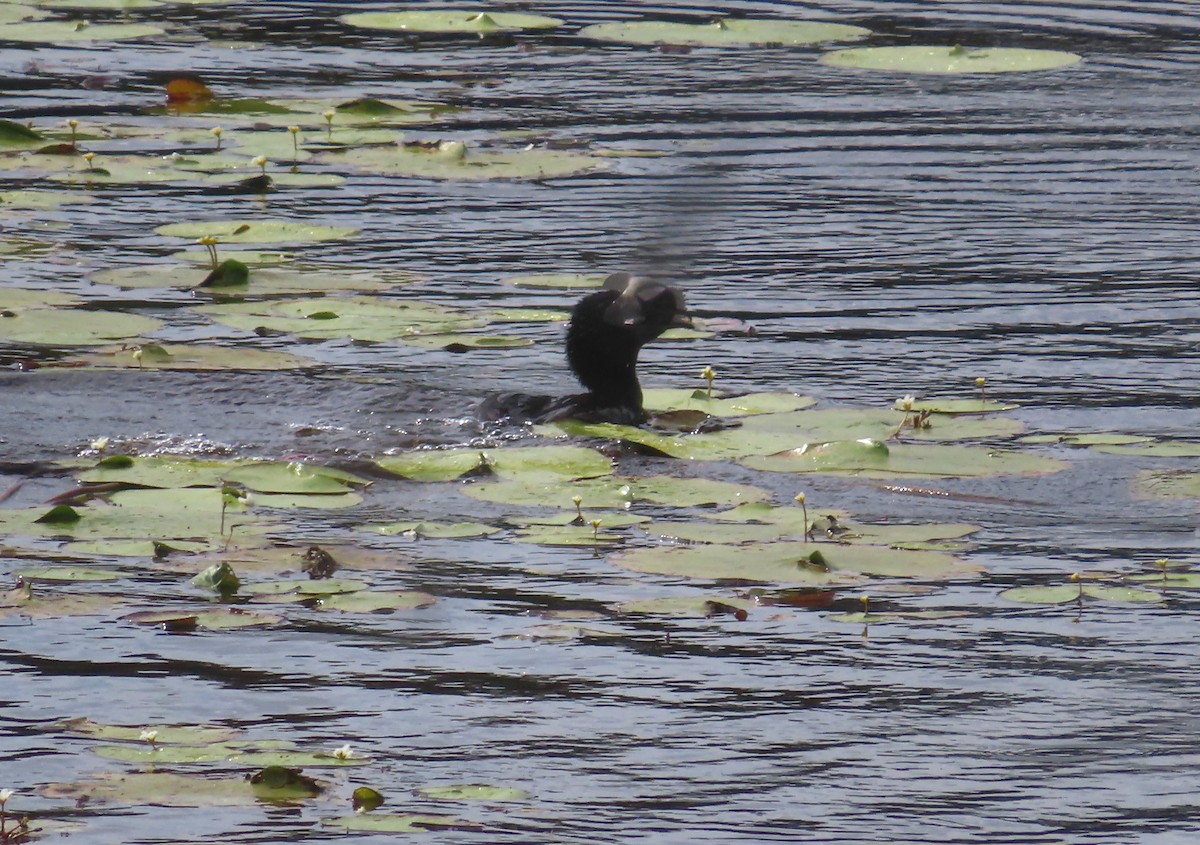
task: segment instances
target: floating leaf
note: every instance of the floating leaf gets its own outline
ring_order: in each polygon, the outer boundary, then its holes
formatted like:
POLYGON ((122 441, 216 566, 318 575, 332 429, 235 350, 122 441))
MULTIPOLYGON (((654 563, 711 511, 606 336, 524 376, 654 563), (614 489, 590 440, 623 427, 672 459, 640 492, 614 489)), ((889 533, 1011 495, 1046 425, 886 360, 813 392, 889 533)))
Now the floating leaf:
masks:
POLYGON ((709 618, 727 615, 740 616, 744 619, 748 613, 759 607, 753 600, 731 597, 711 598, 700 596, 674 596, 664 598, 646 599, 628 602, 621 602, 615 609, 621 613, 651 614, 678 617, 698 617, 709 618))
POLYGON ((638 502, 684 507, 704 505, 732 505, 744 501, 760 501, 768 497, 767 491, 747 485, 701 478, 676 478, 665 476, 654 476, 642 478, 601 478, 547 483, 539 479, 529 481, 515 480, 467 485, 463 489, 466 494, 479 500, 516 505, 536 505, 564 508, 574 508, 573 497, 579 496, 587 507, 624 508, 638 502))
POLYGON ((163 30, 156 26, 140 23, 123 23, 93 24, 83 20, 72 21, 51 20, 44 21, 13 23, 0 25, 0 41, 10 41, 55 44, 82 42, 130 40, 165 34, 163 30))
POLYGON ((1109 454, 1166 458, 1184 457, 1191 458, 1200 457, 1200 442, 1184 441, 1158 441, 1154 442, 1145 442, 1134 445, 1122 445, 1104 444, 1094 446, 1095 451, 1109 454))
POLYGON ((226 595, 237 592, 240 582, 238 577, 228 562, 223 561, 209 566, 191 579, 192 584, 203 589, 209 589, 221 594, 226 595))
POLYGON ((580 446, 555 445, 496 449, 482 449, 461 448, 442 450, 418 450, 378 459, 375 463, 388 472, 418 481, 445 481, 471 474, 481 474, 526 480, 539 478, 552 479, 594 478, 612 473, 612 461, 595 450, 580 446))
POLYGON ((371 585, 364 581, 351 579, 293 579, 258 583, 247 585, 241 590, 242 595, 257 596, 275 596, 290 593, 296 593, 311 597, 354 592, 366 589, 371 585))
POLYGON ((77 783, 65 784, 48 784, 38 791, 45 797, 91 805, 114 803, 174 807, 252 806, 262 802, 292 802, 315 797, 311 787, 302 783, 282 782, 277 785, 253 784, 241 775, 219 778, 196 775, 182 775, 163 772, 131 773, 114 772, 102 774, 77 783))
POLYGON ((499 533, 501 529, 490 525, 474 522, 464 522, 450 523, 431 521, 406 520, 388 524, 363 526, 364 530, 372 531, 387 536, 404 536, 415 540, 426 539, 449 539, 481 537, 499 533))
POLYGON ((322 597, 317 607, 322 610, 361 613, 374 613, 384 611, 418 609, 428 607, 437 601, 436 597, 428 593, 413 591, 364 590, 357 592, 322 597))
POLYGON ((948 554, 932 551, 897 550, 880 546, 793 542, 767 542, 739 546, 735 549, 720 545, 707 545, 639 548, 620 553, 609 559, 619 566, 639 572, 707 579, 824 585, 857 583, 866 575, 936 579, 976 577, 977 570, 948 554))
POLYGON ((1162 594, 1155 592, 1125 587, 1083 583, 1046 586, 1036 586, 1012 588, 1001 593, 1000 598, 1016 602, 1042 604, 1058 604, 1080 600, 1081 595, 1095 600, 1122 602, 1155 602, 1163 600, 1162 594))
POLYGON ((437 800, 466 801, 523 801, 532 797, 530 793, 519 788, 495 786, 483 784, 460 784, 453 785, 422 787, 415 790, 420 796, 437 800))
POLYGON ((193 619, 198 626, 206 629, 217 630, 264 626, 276 624, 283 620, 282 616, 237 608, 207 608, 136 612, 120 617, 121 621, 131 622, 136 624, 169 627, 178 620, 193 619))
POLYGON ((371 299, 363 297, 348 297, 267 302, 251 302, 208 306, 197 310, 227 325, 249 331, 266 330, 291 334, 298 337, 317 339, 348 337, 362 341, 388 341, 414 334, 436 334, 476 327, 483 323, 480 319, 440 304, 408 299, 371 299))
POLYGON ((563 21, 556 18, 528 14, 491 11, 449 10, 417 10, 396 12, 368 12, 343 15, 338 19, 349 25, 363 28, 431 33, 474 33, 482 35, 531 29, 551 29, 562 25, 563 21))
POLYGON ((1147 586, 1162 589, 1200 589, 1200 572, 1168 572, 1166 573, 1146 573, 1129 576, 1129 580, 1143 583, 1147 586))
POLYGON ((1141 436, 1104 433, 1085 433, 1083 434, 1048 434, 1032 435, 1020 438, 1018 442, 1027 443, 1061 443, 1074 446, 1124 445, 1138 443, 1151 443, 1151 438, 1141 436))
POLYGON ((1137 491, 1142 495, 1156 497, 1200 499, 1200 472, 1155 471, 1139 473, 1135 481, 1137 491))
POLYGON ((67 347, 76 346, 102 345, 118 339, 134 338, 157 331, 163 325, 160 321, 144 316, 113 311, 90 311, 70 309, 34 308, 29 310, 9 312, 10 316, 0 316, 0 342, 67 347))
POLYGON ((471 350, 504 349, 519 348, 534 345, 531 339, 513 336, 451 333, 449 334, 421 335, 409 335, 398 338, 401 343, 432 349, 442 349, 454 352, 466 352, 471 350))
MULTIPOLYGON (((18 191, 0 192, 0 208, 41 209, 50 209, 69 204, 89 204, 95 202, 94 198, 87 194, 46 191, 18 191)), ((0 121, 0 144, 4 144, 3 125, 6 121, 0 121)))
POLYGON ((230 370, 237 371, 297 369, 313 365, 313 361, 282 351, 243 346, 223 346, 191 344, 171 344, 153 345, 162 355, 146 355, 147 345, 137 346, 122 345, 91 351, 64 359, 64 363, 104 369, 126 369, 208 371, 230 370))
POLYGON ((643 401, 646 408, 656 411, 688 409, 702 411, 707 414, 720 417, 739 417, 752 415, 780 413, 809 407, 815 403, 814 398, 790 393, 758 393, 729 398, 712 398, 703 390, 649 389, 644 391, 643 401))
POLYGON ((597 530, 590 525, 581 526, 571 525, 561 526, 532 526, 520 529, 514 539, 518 542, 552 546, 606 547, 615 545, 624 539, 619 535, 597 530))
POLYGON ((609 163, 605 158, 569 151, 538 149, 469 151, 463 142, 443 142, 433 145, 411 145, 363 148, 320 155, 318 161, 333 165, 348 165, 367 172, 437 179, 485 180, 490 179, 545 179, 565 177, 608 167, 609 163))
POLYGON ((405 814, 401 815, 370 813, 323 820, 322 827, 351 831, 401 833, 419 833, 440 830, 482 830, 481 825, 450 816, 423 814, 405 814))
POLYGON ((744 420, 744 427, 750 431, 790 432, 800 442, 810 443, 868 438, 884 441, 939 441, 1012 437, 1024 429, 1018 420, 997 416, 967 416, 960 413, 932 413, 920 416, 918 426, 913 425, 913 416, 894 410, 855 408, 828 408, 757 416, 744 420))
POLYGON ((819 473, 881 478, 898 476, 969 477, 1010 474, 1038 474, 1056 472, 1066 468, 1066 462, 1029 453, 963 446, 895 444, 888 445, 876 440, 867 439, 856 441, 837 441, 807 445, 796 449, 764 456, 753 456, 742 459, 740 463, 753 469, 780 472, 819 473))
POLYGON ((221 243, 307 243, 348 238, 356 234, 357 230, 351 227, 324 226, 302 221, 266 220, 214 220, 205 222, 169 224, 157 227, 154 231, 160 235, 196 239, 207 236, 214 236, 221 243))
POLYGON ((52 730, 111 740, 121 740, 138 741, 146 731, 153 730, 158 744, 184 744, 203 745, 224 742, 238 737, 241 733, 238 729, 214 725, 165 725, 125 726, 104 724, 82 717, 55 722, 47 727, 52 730))
POLYGON ((70 566, 44 566, 17 570, 16 575, 28 581, 68 582, 105 581, 118 580, 122 575, 113 571, 70 566))
POLYGON ((1017 48, 998 48, 968 49, 961 46, 950 47, 909 45, 889 47, 854 48, 827 53, 820 58, 822 64, 840 67, 913 73, 959 74, 1017 72, 1054 69, 1079 62, 1082 57, 1072 53, 1048 50, 1017 48))
POLYGON ((579 37, 633 44, 659 44, 709 46, 807 45, 830 41, 857 40, 869 35, 870 31, 861 27, 833 23, 779 19, 755 19, 723 18, 707 24, 692 24, 657 21, 637 21, 602 23, 583 28, 579 33, 579 37))
POLYGON ((561 289, 594 288, 601 288, 608 274, 568 273, 542 273, 509 277, 503 280, 510 284, 527 287, 561 289))

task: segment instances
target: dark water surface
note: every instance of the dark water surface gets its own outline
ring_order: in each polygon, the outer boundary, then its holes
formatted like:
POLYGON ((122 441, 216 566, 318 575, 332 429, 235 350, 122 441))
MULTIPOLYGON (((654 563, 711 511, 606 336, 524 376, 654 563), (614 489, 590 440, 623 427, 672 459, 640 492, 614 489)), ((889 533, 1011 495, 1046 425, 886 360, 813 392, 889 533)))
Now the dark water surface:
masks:
MULTIPOLYGON (((565 31, 494 42, 410 38, 343 27, 336 15, 375 4, 265 3, 138 13, 139 20, 190 20, 189 32, 255 44, 236 48, 183 39, 72 49, 12 44, 0 47, 0 116, 21 120, 110 119, 151 122, 140 110, 162 101, 162 71, 193 70, 228 96, 370 96, 448 101, 466 110, 407 137, 488 140, 515 129, 670 155, 619 159, 601 173, 535 183, 471 184, 359 175, 335 190, 283 190, 264 201, 163 185, 107 189, 87 208, 0 217, 4 235, 27 234, 58 246, 33 258, 1 256, 5 287, 54 287, 165 319, 164 339, 246 340, 246 334, 198 321, 177 292, 146 299, 88 282, 89 271, 159 261, 177 245, 151 227, 195 216, 308 218, 362 229, 359 238, 294 250, 330 264, 418 273, 417 295, 470 304, 568 306, 573 294, 515 288, 500 280, 524 272, 605 271, 644 260, 664 228, 675 236, 652 251, 702 316, 737 316, 758 331, 646 349, 645 383, 689 387, 708 363, 728 390, 798 391, 830 404, 888 405, 900 395, 968 395, 981 375, 1032 432, 1094 431, 1195 438, 1200 420, 1200 96, 1200 17, 1193 2, 862 2, 739 2, 722 5, 529 2, 522 10, 566 18, 565 31), (1083 64, 1041 74, 945 77, 861 73, 818 66, 819 48, 666 52, 586 43, 571 35, 582 24, 647 15, 689 18, 713 13, 830 18, 874 29, 870 43, 1040 47, 1083 53, 1083 64), (452 73, 488 82, 463 87, 452 73)), ((337 804, 300 808, 93 808, 71 842, 297 841, 327 836, 318 820, 345 812, 348 785, 371 784, 389 795, 387 809, 456 812, 489 828, 433 835, 461 842, 1193 843, 1200 828, 1200 601, 1184 590, 1150 605, 1022 606, 996 598, 1010 586, 1059 582, 1072 571, 1133 572, 1159 558, 1197 562, 1196 501, 1133 498, 1129 480, 1143 468, 1196 468, 1196 461, 1118 457, 1049 446, 1073 465, 1060 475, 934 485, 1010 500, 926 499, 891 494, 860 480, 761 474, 721 463, 693 472, 772 487, 782 505, 797 491, 865 518, 979 523, 969 557, 985 574, 902 600, 907 609, 962 611, 962 617, 859 628, 804 610, 765 607, 745 620, 610 616, 612 602, 713 591, 712 585, 625 572, 589 552, 492 541, 370 541, 415 563, 376 584, 433 592, 441 601, 427 611, 336 618, 300 612, 272 630, 170 637, 102 616, 0 621, 0 778, 21 810, 71 818, 75 808, 34 790, 122 766, 89 754, 86 741, 40 730, 45 721, 78 716, 124 724, 218 722, 322 751, 349 742, 375 759, 369 767, 330 775, 337 804), (528 789, 529 803, 447 806, 408 796, 414 787, 486 782, 528 789), (566 643, 521 639, 548 609, 602 611, 588 635, 566 643)), ((303 452, 325 459, 376 454, 416 442, 464 443, 480 434, 464 418, 488 389, 572 390, 555 324, 519 328, 538 343, 511 352, 456 355, 393 345, 263 341, 322 361, 303 373, 0 372, 0 459, 11 462, 74 457, 96 437, 268 457, 303 452)), ((313 538, 373 519, 494 519, 505 512, 434 487, 382 481, 353 514, 313 517, 313 538)), ((30 481, 5 505, 33 505, 63 488, 60 479, 30 481)), ((135 587, 161 597, 186 594, 173 575, 135 587)), ((0 345, 5 365, 43 353, 0 345)), ((0 171, 0 190, 41 186, 0 171)), ((625 459, 628 471, 662 471, 654 459, 625 459)), ((0 578, 23 566, 0 553, 0 578)))

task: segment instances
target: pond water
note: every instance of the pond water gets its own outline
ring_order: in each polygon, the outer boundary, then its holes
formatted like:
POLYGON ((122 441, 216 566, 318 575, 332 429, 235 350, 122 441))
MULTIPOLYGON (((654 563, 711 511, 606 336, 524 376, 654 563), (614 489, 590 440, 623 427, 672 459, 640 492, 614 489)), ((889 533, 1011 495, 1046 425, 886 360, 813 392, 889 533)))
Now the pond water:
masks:
MULTIPOLYGON (((129 311, 163 321, 153 339, 295 352, 312 362, 282 371, 37 368, 78 349, 0 341, 0 491, 4 508, 35 508, 74 483, 50 462, 91 455, 99 437, 115 452, 294 458, 356 468, 368 459, 417 446, 539 442, 527 431, 488 432, 471 420, 471 406, 491 389, 571 392, 557 320, 501 326, 533 345, 460 354, 402 344, 264 337, 208 319, 184 289, 96 284, 93 272, 161 263, 192 242, 152 231, 183 220, 298 219, 358 229, 344 240, 273 246, 338 274, 414 274, 414 281, 384 294, 468 308, 569 308, 580 291, 515 287, 507 278, 533 273, 603 273, 626 266, 675 279, 699 318, 731 317, 754 328, 648 346, 640 366, 646 386, 696 388, 709 364, 723 390, 805 393, 824 406, 889 407, 901 395, 974 397, 979 376, 1028 434, 1115 433, 1188 441, 1199 428, 1200 115, 1195 90, 1200 21, 1191 2, 848 2, 526 3, 518 10, 565 19, 561 30, 490 39, 415 36, 349 27, 336 17, 377 3, 238 3, 129 10, 127 18, 171 27, 163 37, 71 47, 11 42, 0 49, 0 116, 38 126, 215 126, 223 118, 150 115, 172 73, 197 72, 222 98, 398 99, 446 103, 461 110, 404 127, 405 138, 664 154, 610 157, 602 170, 547 180, 452 181, 360 172, 323 158, 304 169, 347 177, 336 187, 285 186, 265 196, 218 192, 194 181, 68 187, 0 160, 0 190, 72 190, 95 201, 37 211, 0 206, 0 307, 9 288, 67 291, 95 309, 129 311), (815 62, 828 46, 681 50, 602 44, 575 35, 583 24, 643 17, 704 21, 715 14, 823 18, 870 28, 869 45, 1017 46, 1078 52, 1083 63, 1033 74, 922 75, 844 70, 815 62)), ((159 569, 149 558, 70 552, 74 564, 114 569, 119 581, 37 588, 113 597, 113 606, 83 614, 0 614, 0 786, 18 790, 8 807, 81 842, 275 842, 364 835, 321 823, 350 813, 349 792, 364 784, 385 793, 383 811, 455 815, 458 827, 432 834, 442 841, 1167 843, 1195 841, 1200 785, 1200 600, 1188 589, 1165 590, 1158 601, 1025 604, 999 596, 1012 587, 1065 584, 1078 571, 1111 583, 1168 557, 1177 567, 1198 563, 1196 498, 1146 496, 1140 473, 1197 469, 1197 458, 1119 454, 1012 437, 981 441, 1063 459, 1067 469, 1042 475, 902 480, 755 471, 739 464, 621 456, 622 475, 670 474, 755 484, 783 506, 802 490, 813 508, 846 511, 862 522, 969 523, 980 527, 960 553, 973 577, 869 580, 816 607, 760 606, 746 616, 618 613, 621 603, 671 597, 734 599, 750 585, 628 571, 606 552, 517 542, 513 536, 415 541, 356 529, 399 519, 500 522, 525 508, 468 499, 461 486, 378 477, 351 509, 286 511, 289 542, 353 543, 390 561, 366 576, 374 587, 426 591, 438 600, 424 609, 338 614, 290 605, 267 627, 176 634, 120 620, 125 613, 207 600, 179 568, 159 569), (49 787, 147 768, 95 754, 96 740, 52 725, 76 717, 114 725, 218 724, 246 740, 325 752, 349 742, 366 766, 304 768, 327 785, 320 798, 294 802, 86 798, 49 787), (414 790, 451 784, 488 784, 525 790, 524 800, 437 801, 414 790), (839 620, 870 592, 879 611, 945 612, 869 625, 839 620)), ((57 542, 0 537, 0 583, 63 552, 57 542)), ((241 777, 259 766, 213 762, 157 766, 179 775, 241 777)), ((141 137, 93 144, 100 156, 162 149, 141 137)), ((618 530, 627 548, 658 543, 635 528, 618 530)), ((679 512, 640 503, 631 510, 652 516, 679 512)), ((126 17, 90 10, 93 23, 126 17)))

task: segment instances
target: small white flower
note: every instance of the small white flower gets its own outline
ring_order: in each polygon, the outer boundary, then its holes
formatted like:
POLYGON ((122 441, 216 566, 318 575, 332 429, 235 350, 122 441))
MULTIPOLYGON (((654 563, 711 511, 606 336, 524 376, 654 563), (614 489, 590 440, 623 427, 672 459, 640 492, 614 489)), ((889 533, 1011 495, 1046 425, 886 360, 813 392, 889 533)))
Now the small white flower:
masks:
POLYGON ((267 162, 267 157, 264 155, 259 155, 252 159, 252 164, 260 167, 264 166, 267 162))
POLYGON ((157 741, 158 734, 157 730, 148 729, 141 732, 138 739, 153 744, 157 741))
POLYGON ((911 411, 916 400, 915 395, 907 394, 898 401, 898 405, 901 410, 907 411, 911 411))
POLYGON ((340 760, 346 760, 351 759, 355 756, 349 744, 346 744, 332 751, 332 756, 340 760))
POLYGON ((16 793, 12 788, 0 789, 0 807, 3 807, 10 797, 16 793))

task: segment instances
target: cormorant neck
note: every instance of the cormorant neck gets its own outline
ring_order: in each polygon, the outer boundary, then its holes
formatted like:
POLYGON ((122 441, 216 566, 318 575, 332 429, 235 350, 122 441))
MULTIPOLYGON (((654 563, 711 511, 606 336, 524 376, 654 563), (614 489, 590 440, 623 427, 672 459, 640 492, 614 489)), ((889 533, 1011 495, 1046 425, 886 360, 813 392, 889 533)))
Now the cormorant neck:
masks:
POLYGON ((595 407, 602 408, 610 407, 628 409, 640 415, 642 411, 642 394, 636 373, 636 367, 640 345, 632 332, 625 328, 607 323, 602 318, 603 310, 616 298, 612 291, 602 291, 587 297, 577 305, 568 330, 566 347, 568 363, 580 382, 591 394, 595 407))

